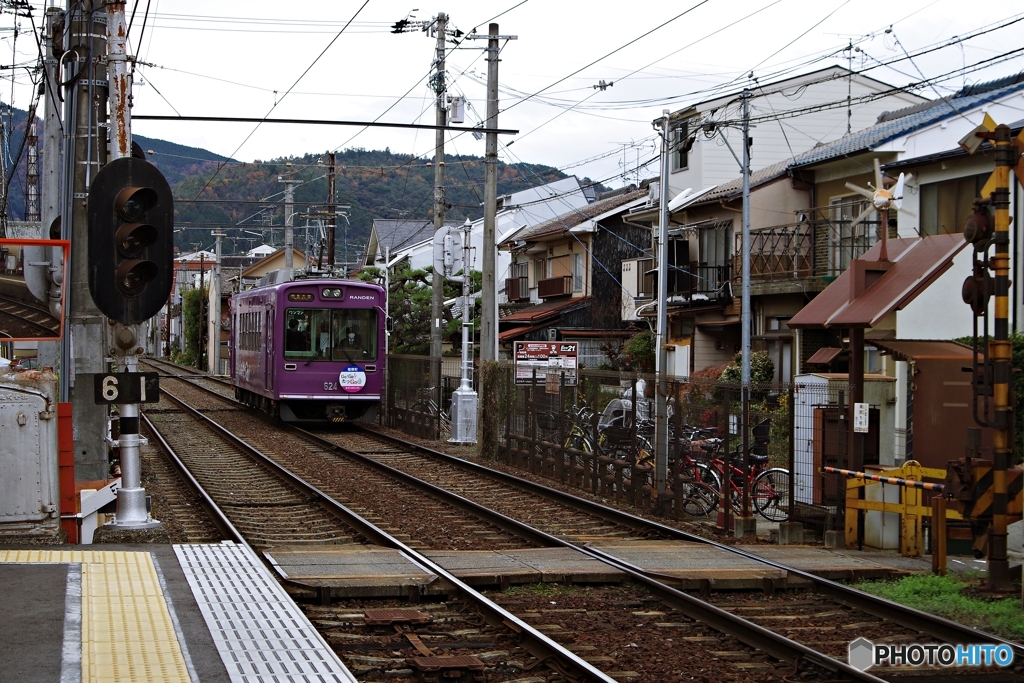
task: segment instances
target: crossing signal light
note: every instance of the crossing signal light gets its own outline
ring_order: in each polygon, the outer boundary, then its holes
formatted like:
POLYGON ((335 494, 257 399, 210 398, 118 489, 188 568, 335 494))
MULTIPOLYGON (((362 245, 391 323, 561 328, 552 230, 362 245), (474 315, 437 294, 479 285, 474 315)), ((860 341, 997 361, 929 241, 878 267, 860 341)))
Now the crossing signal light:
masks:
POLYGON ((111 161, 98 172, 90 188, 88 209, 89 239, 89 288, 95 304, 107 317, 124 324, 133 324, 150 319, 163 307, 170 293, 173 281, 173 202, 169 186, 160 171, 143 159, 124 158, 111 161))
POLYGON ((970 242, 980 247, 986 246, 993 233, 993 225, 983 203, 976 201, 974 205, 973 211, 965 223, 963 235, 966 241, 970 242))

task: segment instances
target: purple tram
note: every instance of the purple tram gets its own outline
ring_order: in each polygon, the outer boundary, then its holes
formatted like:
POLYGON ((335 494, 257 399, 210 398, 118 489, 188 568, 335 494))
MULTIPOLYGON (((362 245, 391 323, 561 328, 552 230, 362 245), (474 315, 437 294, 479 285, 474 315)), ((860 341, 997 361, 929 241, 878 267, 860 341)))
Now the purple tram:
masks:
POLYGON ((383 288, 373 284, 350 280, 310 278, 259 287, 235 295, 230 300, 231 318, 230 363, 232 380, 237 399, 288 422, 336 421, 374 421, 383 391, 386 343, 383 288))

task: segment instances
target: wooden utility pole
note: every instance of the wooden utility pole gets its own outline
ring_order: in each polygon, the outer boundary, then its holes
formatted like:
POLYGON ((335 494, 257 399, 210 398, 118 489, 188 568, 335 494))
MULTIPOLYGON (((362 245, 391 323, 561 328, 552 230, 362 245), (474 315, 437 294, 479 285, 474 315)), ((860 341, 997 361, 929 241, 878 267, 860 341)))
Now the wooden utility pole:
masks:
MULTIPOLYGON (((447 27, 447 14, 439 13, 435 21, 436 43, 435 71, 432 82, 436 97, 436 125, 440 127, 435 132, 434 185, 434 232, 439 231, 444 226, 445 208, 444 175, 444 140, 445 132, 442 127, 447 124, 446 109, 445 39, 447 27)), ((430 357, 440 359, 442 353, 443 331, 442 327, 443 287, 443 275, 435 270, 432 279, 430 357)), ((438 361, 436 377, 432 379, 434 386, 440 387, 440 365, 438 361)))

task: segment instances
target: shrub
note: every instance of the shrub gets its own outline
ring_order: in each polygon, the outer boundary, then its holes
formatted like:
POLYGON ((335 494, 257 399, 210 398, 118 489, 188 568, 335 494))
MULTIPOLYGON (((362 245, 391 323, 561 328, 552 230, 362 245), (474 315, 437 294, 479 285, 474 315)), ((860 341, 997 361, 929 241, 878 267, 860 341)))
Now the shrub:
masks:
MULTIPOLYGON (((769 354, 763 351, 752 353, 750 361, 750 379, 752 383, 757 384, 771 383, 774 379, 774 363, 769 354)), ((720 381, 740 383, 742 372, 741 368, 742 354, 737 354, 732 364, 725 368, 720 377, 720 381)))

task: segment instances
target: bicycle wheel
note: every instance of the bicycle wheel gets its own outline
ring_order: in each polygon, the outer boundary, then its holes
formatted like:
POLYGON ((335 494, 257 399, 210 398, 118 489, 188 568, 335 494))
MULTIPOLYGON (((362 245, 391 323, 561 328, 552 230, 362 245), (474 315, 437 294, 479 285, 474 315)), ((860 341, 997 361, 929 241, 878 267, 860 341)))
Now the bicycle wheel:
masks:
POLYGON ((773 468, 760 473, 754 480, 751 491, 751 496, 757 513, 769 521, 783 522, 789 519, 788 508, 789 493, 791 485, 791 476, 789 471, 781 468, 773 468))
MULTIPOLYGON (((571 449, 588 453, 593 453, 593 447, 588 436, 575 428, 573 428, 572 432, 567 436, 563 444, 566 449, 571 449)), ((579 453, 573 453, 574 464, 581 467, 586 468, 586 457, 579 453)))
POLYGON ((697 517, 708 515, 718 507, 720 485, 717 475, 711 468, 704 464, 691 462, 682 464, 680 471, 681 477, 675 482, 675 486, 680 487, 682 495, 682 510, 688 515, 697 517))

